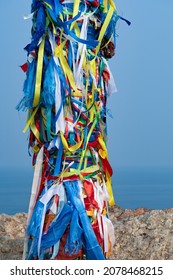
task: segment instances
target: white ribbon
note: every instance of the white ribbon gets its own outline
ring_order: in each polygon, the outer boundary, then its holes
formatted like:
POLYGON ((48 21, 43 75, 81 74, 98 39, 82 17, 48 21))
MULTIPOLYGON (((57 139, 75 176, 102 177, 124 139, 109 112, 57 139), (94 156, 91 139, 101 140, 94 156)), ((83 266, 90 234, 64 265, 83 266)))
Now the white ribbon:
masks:
POLYGON ((108 235, 108 229, 107 224, 106 217, 102 215, 103 228, 104 234, 104 252, 108 252, 109 250, 108 235))
POLYGON ((109 240, 111 243, 111 250, 112 250, 115 243, 114 228, 112 223, 107 217, 102 215, 103 226, 104 232, 104 252, 109 252, 109 240))
POLYGON ((27 224, 28 225, 30 221, 30 219, 32 215, 36 201, 36 198, 38 193, 42 175, 42 167, 44 151, 44 146, 42 146, 37 156, 35 167, 34 176, 33 180, 31 193, 29 207, 28 215, 27 224))
MULTIPOLYGON (((61 89, 60 80, 57 72, 55 71, 57 70, 54 70, 55 74, 56 87, 55 94, 55 110, 56 114, 57 114, 61 105, 62 101, 61 93, 61 89)), ((61 108, 61 111, 59 116, 56 122, 56 134, 61 130, 64 134, 65 130, 65 126, 64 115, 63 105, 61 108)))
POLYGON ((85 208, 84 198, 83 193, 83 191, 84 187, 81 181, 79 180, 78 180, 79 194, 79 196, 85 208))
POLYGON ((115 81, 113 75, 107 62, 105 58, 103 58, 104 64, 105 62, 106 67, 108 70, 110 74, 110 78, 108 82, 108 86, 107 88, 108 92, 108 96, 109 95, 112 93, 116 93, 117 91, 117 89, 115 81))
POLYGON ((44 204, 43 215, 42 213, 42 218, 39 235, 38 244, 38 256, 40 255, 40 251, 41 241, 43 230, 44 223, 46 212, 46 206, 51 199, 54 195, 58 195, 59 197, 59 201, 57 217, 59 215, 66 202, 66 196, 63 184, 55 185, 57 184, 53 185, 52 186, 40 199, 40 202, 44 204))
POLYGON ((27 15, 24 15, 23 18, 25 20, 31 19, 34 14, 34 12, 27 15))

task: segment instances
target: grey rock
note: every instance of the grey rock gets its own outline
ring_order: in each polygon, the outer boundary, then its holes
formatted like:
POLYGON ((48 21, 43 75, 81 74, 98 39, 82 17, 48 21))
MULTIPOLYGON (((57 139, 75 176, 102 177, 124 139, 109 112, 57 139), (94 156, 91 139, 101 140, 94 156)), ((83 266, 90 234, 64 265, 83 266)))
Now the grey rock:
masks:
POLYGON ((132 259, 136 259, 140 260, 145 259, 150 260, 173 259, 173 216, 172 209, 168 210, 156 210, 148 211, 141 215, 141 214, 133 216, 133 213, 127 217, 123 218, 119 221, 111 214, 111 219, 114 225, 115 229, 115 240, 116 240, 112 256, 110 256, 110 259, 128 260, 132 259))
MULTIPOLYGON (((115 207, 109 211, 109 215, 114 225, 115 231, 115 243, 112 254, 108 259, 127 260, 173 260, 173 209, 159 210, 152 210, 140 208, 133 211, 128 209, 123 210, 119 207, 115 207)), ((19 213, 13 216, 4 214, 0 214, 0 260, 15 259, 19 261, 22 257, 23 246, 27 215, 26 213, 19 213)))
POLYGON ((13 216, 2 214, 0 216, 0 259, 3 260, 10 260, 12 259, 17 260, 22 258, 23 245, 24 241, 24 235, 26 224, 27 214, 25 213, 19 213, 13 216))

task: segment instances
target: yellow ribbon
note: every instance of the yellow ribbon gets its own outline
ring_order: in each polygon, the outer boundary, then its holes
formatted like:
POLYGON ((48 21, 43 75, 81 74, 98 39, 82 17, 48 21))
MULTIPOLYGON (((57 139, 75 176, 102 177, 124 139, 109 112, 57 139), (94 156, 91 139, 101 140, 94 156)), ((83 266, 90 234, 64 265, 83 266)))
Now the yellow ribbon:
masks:
POLYGON ((39 142, 41 142, 40 139, 40 133, 36 127, 34 120, 35 114, 36 114, 38 110, 38 106, 32 113, 30 117, 30 109, 28 112, 28 118, 25 128, 23 129, 23 133, 25 133, 30 126, 30 128, 31 130, 39 142))
POLYGON ((109 2, 113 9, 116 10, 116 6, 114 2, 112 1, 114 0, 109 0, 109 2))
MULTIPOLYGON (((29 126, 34 122, 35 113, 36 114, 38 110, 38 107, 36 108, 35 109, 32 113, 30 117, 28 118, 25 128, 23 129, 23 133, 24 133, 28 130, 29 126)), ((28 114, 29 116, 29 113, 28 114)))
MULTIPOLYGON (((106 169, 106 183, 108 191, 109 197, 109 202, 110 206, 113 206, 115 204, 114 199, 112 188, 111 179, 111 177, 108 171, 106 169)), ((98 138, 98 141, 101 147, 98 152, 100 156, 104 159, 108 159, 108 154, 106 145, 103 139, 101 133, 98 138)))
POLYGON ((74 22, 73 28, 74 28, 76 36, 80 37, 80 29, 77 23, 78 22, 74 22))
POLYGON ((44 0, 45 5, 46 5, 52 10, 53 10, 51 5, 45 1, 44 0))
POLYGON ((60 130, 60 134, 63 145, 65 149, 71 152, 73 152, 80 148, 83 142, 83 135, 82 133, 81 141, 70 147, 69 146, 65 137, 64 136, 63 132, 61 131, 60 130))
POLYGON ((87 211, 87 215, 92 217, 94 214, 94 209, 92 208, 91 210, 87 211))
MULTIPOLYGON (((73 11, 73 17, 74 17, 78 14, 79 8, 80 0, 74 0, 73 11)), ((72 30, 76 22, 72 22, 70 29, 71 30, 72 30)))
POLYGON ((62 42, 59 46, 57 45, 54 52, 55 56, 57 56, 59 59, 65 75, 67 76, 71 86, 75 92, 81 94, 81 92, 77 89, 74 78, 73 74, 65 57, 64 58, 63 50, 63 46, 62 42))
POLYGON ((82 151, 80 160, 78 170, 81 170, 81 168, 85 155, 87 148, 88 143, 91 136, 91 134, 97 122, 97 118, 96 117, 91 127, 87 137, 86 144, 86 148, 82 151))
POLYGON ((98 152, 102 159, 103 157, 103 159, 107 158, 107 154, 106 151, 105 151, 101 149, 100 148, 98 152))
POLYGON ((41 44, 40 44, 38 53, 37 68, 36 78, 35 91, 34 96, 33 107, 35 107, 39 104, 40 98, 41 86, 42 76, 43 62, 44 52, 45 38, 43 38, 41 44))
POLYGON ((35 136, 39 142, 41 142, 40 139, 40 134, 34 123, 32 123, 30 127, 30 128, 35 136))
POLYGON ((99 166, 98 165, 95 165, 88 167, 81 170, 80 171, 76 169, 72 168, 70 168, 70 171, 63 172, 62 177, 64 178, 69 177, 75 175, 79 175, 80 177, 80 178, 84 179, 83 175, 81 174, 86 173, 91 174, 99 170, 99 166))
POLYGON ((108 4, 107 6, 107 0, 103 0, 104 10, 103 9, 104 13, 107 13, 107 8, 108 4))
MULTIPOLYGON (((110 0, 109 0, 110 2, 110 7, 105 19, 105 20, 102 26, 98 39, 99 43, 96 48, 96 49, 95 58, 100 48, 100 45, 106 30, 110 22, 114 12, 115 8, 115 7, 114 3, 110 0)), ((94 57, 93 61, 95 59, 94 57)))
POLYGON ((105 143, 103 139, 101 133, 98 138, 99 143, 101 146, 103 150, 107 152, 107 148, 105 143))
POLYGON ((109 196, 109 204, 110 206, 114 206, 115 204, 113 193, 112 189, 111 178, 107 170, 106 172, 106 184, 109 196))

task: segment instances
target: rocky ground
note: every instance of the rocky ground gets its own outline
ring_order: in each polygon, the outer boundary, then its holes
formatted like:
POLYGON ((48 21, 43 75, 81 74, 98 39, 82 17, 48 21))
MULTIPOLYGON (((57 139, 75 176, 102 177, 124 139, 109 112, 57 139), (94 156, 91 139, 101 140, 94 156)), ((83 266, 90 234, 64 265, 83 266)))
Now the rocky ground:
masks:
MULTIPOLYGON (((118 207, 114 207, 110 212, 110 216, 115 228, 115 238, 116 242, 114 248, 113 253, 110 259, 125 260, 162 260, 173 260, 173 209, 159 210, 154 210, 150 211, 149 209, 140 208, 133 211, 128 209, 124 210, 118 207)), ((20 213, 13 216, 2 214, 0 216, 0 260, 9 259, 17 260, 22 258, 23 243, 27 214, 25 213, 20 213)))

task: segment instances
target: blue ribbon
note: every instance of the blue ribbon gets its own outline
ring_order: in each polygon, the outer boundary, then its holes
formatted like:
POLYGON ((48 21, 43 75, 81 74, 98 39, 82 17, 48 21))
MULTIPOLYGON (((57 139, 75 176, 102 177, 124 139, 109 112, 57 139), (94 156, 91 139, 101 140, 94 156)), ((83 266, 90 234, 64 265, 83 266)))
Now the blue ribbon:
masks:
POLYGON ((57 20, 55 15, 53 11, 48 7, 45 8, 48 10, 48 11, 51 17, 54 22, 54 23, 58 25, 64 29, 64 33, 67 35, 69 35, 75 40, 80 43, 84 44, 89 45, 95 48, 98 44, 98 41, 96 40, 85 40, 80 38, 75 35, 75 33, 70 30, 68 26, 69 25, 75 21, 81 16, 81 12, 80 12, 74 17, 68 21, 64 22, 60 21, 60 19, 57 20))
POLYGON ((59 173, 60 175, 61 169, 62 158, 63 152, 63 145, 61 139, 60 140, 59 147, 57 156, 56 161, 55 167, 54 170, 54 176, 58 175, 59 173))
POLYGON ((42 237, 41 246, 41 250, 45 250, 45 249, 49 248, 57 243, 63 235, 67 227, 71 220, 72 214, 74 209, 73 205, 69 202, 67 202, 58 216, 54 219, 49 228, 47 234, 44 234, 42 237))
POLYGON ((78 181, 65 181, 64 183, 66 190, 67 194, 67 198, 69 199, 76 209, 78 213, 81 226, 83 230, 84 240, 84 244, 86 255, 86 259, 91 260, 105 260, 105 258, 101 249, 100 245, 99 245, 96 237, 91 225, 89 218, 86 213, 86 210, 83 204, 81 199, 79 197, 78 181))
POLYGON ((45 33, 45 31, 46 19, 44 7, 41 5, 39 8, 37 13, 37 17, 35 25, 35 30, 33 31, 33 35, 31 43, 27 45, 24 49, 28 52, 30 52, 35 49, 37 48, 40 39, 45 33))

